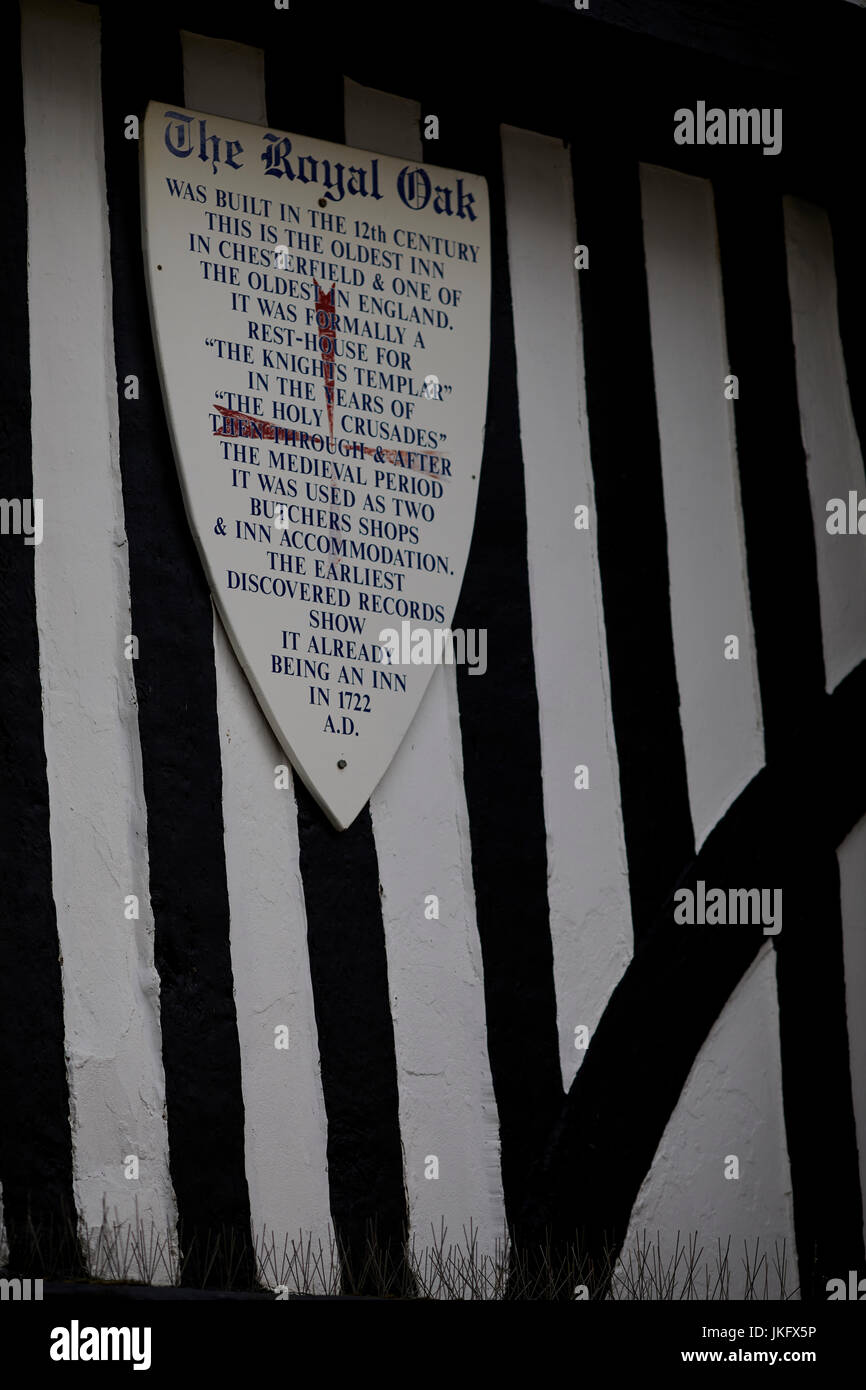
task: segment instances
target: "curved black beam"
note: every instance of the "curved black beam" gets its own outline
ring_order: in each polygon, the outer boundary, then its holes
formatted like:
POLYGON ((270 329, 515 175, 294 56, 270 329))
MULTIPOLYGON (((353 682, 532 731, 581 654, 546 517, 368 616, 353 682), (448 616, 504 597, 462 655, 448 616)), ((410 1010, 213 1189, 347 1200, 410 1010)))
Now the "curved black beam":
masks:
MULTIPOLYGON (((635 1199, 696 1056, 731 993, 767 938, 759 927, 680 927, 673 922, 673 890, 650 930, 644 935, 594 1034, 541 1161, 532 1175, 529 1197, 513 1230, 514 1242, 523 1250, 549 1245, 563 1253, 576 1243, 601 1280, 593 1292, 603 1295, 609 1258, 622 1245, 635 1199)), ((804 855, 812 850, 786 783, 765 768, 754 778, 709 837, 677 887, 729 884, 732 864, 737 864, 739 885, 782 887, 784 907, 783 933, 821 939, 813 892, 803 890, 804 855)), ((851 1258, 853 1267, 863 1263, 862 1231, 857 1211, 846 1210, 844 1220, 824 1222, 819 1267, 851 1258)), ((859 754, 839 779, 843 802, 850 807, 857 795, 860 815, 866 813, 866 754, 859 754)), ((857 725, 842 725, 840 702, 828 696, 828 725, 836 728, 826 747, 828 758, 856 734, 857 725)), ((852 676, 862 695, 866 681, 866 662, 852 676)), ((818 1117, 823 1108, 819 1093, 810 1095, 818 1117)), ((812 1141, 821 1143, 817 1124, 812 1141)))
MULTIPOLYGON (((866 753, 859 735, 866 679, 863 663, 829 697, 825 693, 813 526, 799 425, 780 201, 755 187, 745 199, 742 187, 717 190, 731 356, 745 384, 737 425, 748 562, 768 761, 719 823, 676 886, 729 886, 734 866, 736 885, 782 888, 784 913, 777 949, 785 1110, 795 1194, 795 1221, 802 1292, 818 1294, 826 1278, 863 1262, 861 1208, 846 1031, 841 927, 835 847, 866 810, 866 753), (832 1192, 813 1161, 816 1132, 826 1136, 835 1162, 832 1192), (821 1046, 804 1044, 803 1025, 815 1014, 821 1046), (766 542, 781 528, 789 542, 782 553, 766 542)), ((633 1203, 694 1060, 724 1004, 765 940, 759 927, 678 927, 673 920, 673 890, 637 939, 635 956, 608 1004, 540 1163, 530 1176, 529 1196, 512 1231, 517 1244, 528 1250, 552 1243, 563 1255, 575 1241, 596 1270, 596 1292, 604 1292, 608 1257, 623 1243, 633 1203)), ((638 798, 625 796, 636 755, 632 716, 618 720, 614 710, 629 845, 646 819, 638 798)), ((613 284, 604 275, 582 294, 589 325, 587 347, 611 348, 596 312, 596 298, 615 303, 613 284)), ((614 458, 606 433, 618 427, 599 381, 594 440, 614 458)), ((609 643, 622 636, 625 605, 607 581, 604 592, 609 643)), ((616 261, 632 265, 633 292, 638 294, 641 272, 623 240, 629 221, 621 207, 616 261)), ((604 521, 604 473, 597 459, 600 543, 604 521)))
POLYGON ((827 812, 842 802, 832 763, 825 765, 824 787, 818 787, 804 766, 803 749, 820 750, 832 715, 827 699, 815 537, 824 528, 823 502, 811 498, 801 431, 782 200, 764 188, 756 171, 751 180, 717 180, 715 189, 730 361, 740 380, 740 396, 734 405, 752 616, 760 680, 766 760, 779 787, 779 801, 797 810, 787 817, 786 833, 799 849, 798 870, 785 901, 786 909, 795 895, 802 922, 789 923, 775 940, 783 1099, 801 1296, 823 1293, 827 1279, 858 1264, 862 1254, 861 1199, 846 1020, 843 939, 836 840, 827 836, 827 812), (833 1183, 815 1160, 815 1134, 833 1158, 833 1183), (820 1046, 804 1041, 804 1020, 820 1046))

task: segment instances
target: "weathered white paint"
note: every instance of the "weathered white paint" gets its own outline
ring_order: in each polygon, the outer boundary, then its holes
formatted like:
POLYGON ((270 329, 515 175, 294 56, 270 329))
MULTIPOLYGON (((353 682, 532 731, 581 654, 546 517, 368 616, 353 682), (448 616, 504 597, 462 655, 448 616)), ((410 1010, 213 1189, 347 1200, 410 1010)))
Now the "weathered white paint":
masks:
POLYGON ((181 34, 185 105, 205 112, 259 124, 267 123, 264 71, 264 55, 261 49, 230 41, 216 39, 182 30, 181 34))
MULTIPOLYGON (((667 527, 672 621, 687 777, 697 847, 764 763, 762 719, 748 593, 732 402, 725 398, 725 377, 737 369, 728 360, 712 191, 710 182, 654 166, 641 165, 641 190, 654 369, 667 527), (724 658, 726 636, 739 637, 739 660, 724 658)), ((760 383, 742 381, 740 391, 760 390, 760 383)))
MULTIPOLYGON (((488 1062, 481 954, 476 923, 454 667, 436 670, 403 744, 370 801, 378 857, 398 1074, 399 1109, 411 1227, 422 1245, 445 1218, 449 1243, 462 1244, 462 1229, 472 1221, 479 1232, 479 1252, 491 1254, 504 1226, 497 1113, 488 1062), (440 920, 425 919, 425 896, 438 896, 440 920), (425 1178, 425 1160, 432 1154, 439 1159, 439 1179, 425 1178)), ((417 104, 345 82, 345 125, 347 142, 417 160, 421 158, 417 104)))
POLYGON ((586 1051, 575 1048, 575 1027, 585 1024, 591 1034, 632 954, 632 933, 624 837, 619 804, 619 773, 611 716, 586 403, 578 277, 573 262, 577 238, 569 157, 560 140, 503 125, 503 162, 527 516, 527 542, 534 656, 539 704, 551 931, 563 1080, 568 1087, 586 1051), (590 530, 575 530, 574 511, 580 503, 590 506, 590 530), (589 788, 575 789, 575 767, 582 763, 588 767, 589 788))
MULTIPOLYGON (((260 1271, 265 1284, 279 1283, 284 1242, 300 1239, 301 1231, 326 1242, 330 1212, 326 1152, 327 1134, 306 931, 306 916, 300 872, 296 806, 293 788, 275 789, 275 769, 287 762, 256 700, 215 612, 214 644, 223 782, 224 839, 231 920, 231 946, 244 1098, 246 1168, 254 1236, 266 1249, 275 1248, 277 1268, 266 1262, 260 1271), (282 1024, 289 1026, 289 1050, 276 1049, 274 1028, 282 1024)), ((183 33, 185 103, 218 115, 265 122, 263 55, 257 50, 183 33)))
MULTIPOLYGON (((634 1205, 623 1252, 625 1267, 644 1231, 650 1244, 659 1236, 663 1265, 672 1265, 678 1232, 682 1248, 697 1231, 699 1249, 703 1248, 695 1296, 705 1298, 704 1267, 709 1267, 711 1292, 719 1268, 718 1241, 724 1250, 729 1239, 730 1298, 743 1298, 745 1241, 753 1269, 756 1236, 759 1240, 758 1259, 766 1253, 770 1297, 779 1297, 774 1265, 777 1243, 780 1255, 783 1240, 788 1264, 787 1288, 790 1293, 798 1284, 790 1177, 782 1102, 781 1064, 774 950, 767 942, 728 1000, 694 1063, 634 1205), (726 1158, 734 1154, 739 1160, 739 1179, 724 1178, 726 1158)), ((763 1294, 763 1271, 755 1293, 763 1294)))
POLYGON ((462 1244, 462 1227, 472 1221, 479 1234, 479 1252, 491 1254, 504 1226, 497 1110, 490 1077, 485 1026, 482 961, 476 928, 454 669, 437 670, 404 743, 370 802, 379 865, 398 1076, 399 1108, 411 1226, 422 1243, 444 1218, 450 1241, 462 1244), (431 1154, 439 1159, 439 1180, 425 1178, 425 1162, 431 1154), (425 918, 425 898, 438 897, 439 920, 425 918))
POLYGON ((169 1175, 159 1014, 159 984, 153 958, 153 923, 149 895, 146 818, 132 661, 124 658, 124 638, 130 631, 129 579, 118 454, 118 420, 112 328, 100 86, 98 13, 92 8, 48 0, 28 0, 21 15, 29 220, 28 288, 29 292, 34 495, 44 499, 44 540, 35 551, 35 582, 50 810, 53 882, 61 955, 75 1194, 80 1216, 91 1226, 101 1224, 104 1206, 123 1223, 136 1218, 173 1238, 176 1214, 169 1175), (140 1158, 140 1179, 125 1179, 122 1160, 132 1153, 140 1158), (139 921, 124 918, 125 897, 135 894, 140 902, 139 921))
POLYGON ((848 498, 849 489, 866 496, 863 461, 852 412, 838 322, 837 295, 831 226, 826 211, 810 203, 790 197, 784 199, 789 291, 791 303, 802 438, 806 454, 816 548, 827 691, 831 691, 866 655, 866 539, 860 535, 829 535, 826 529, 826 503, 832 498, 848 498))
MULTIPOLYGON (((862 1003, 866 995, 866 818, 859 821, 839 847, 837 853, 840 874, 846 1004, 853 1108, 858 1148, 861 1193, 866 1193, 866 1015, 862 1003)), ((866 1212, 864 1212, 864 1238, 866 1238, 866 1212)))
MULTIPOLYGON (((420 128, 420 107, 418 103, 356 83, 348 78, 344 78, 344 117, 346 142, 359 148, 418 162, 423 158, 420 128)), ((435 155, 435 141, 430 148, 435 155)))
MULTIPOLYGON (((286 760, 265 720, 217 618, 214 630, 223 784, 224 837, 231 918, 231 946, 245 1110, 246 1169, 254 1236, 281 1255, 286 1237, 295 1241, 302 1231, 326 1242, 330 1215, 326 1145, 327 1132, 306 934, 306 918, 298 858, 297 813, 293 788, 275 789, 275 768, 286 760), (275 1048, 276 1026, 289 1026, 289 1049, 275 1048)), ((280 1283, 279 1257, 275 1276, 267 1263, 262 1272, 266 1284, 280 1283)))

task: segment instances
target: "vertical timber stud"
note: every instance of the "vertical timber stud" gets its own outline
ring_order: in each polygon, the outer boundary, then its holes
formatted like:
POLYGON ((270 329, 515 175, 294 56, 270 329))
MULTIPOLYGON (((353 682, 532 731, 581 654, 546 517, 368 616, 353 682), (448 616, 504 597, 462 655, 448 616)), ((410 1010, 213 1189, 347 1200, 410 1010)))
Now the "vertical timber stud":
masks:
POLYGON ((160 998, 171 1174, 177 1200, 184 1283, 195 1286, 251 1285, 254 1275, 244 1152, 244 1115, 229 941, 229 909, 224 854, 221 771, 210 594, 186 519, 164 414, 153 349, 143 273, 137 144, 124 139, 124 115, 143 112, 153 94, 178 104, 183 87, 179 33, 153 19, 134 32, 112 7, 103 7, 103 101, 117 377, 132 371, 140 378, 140 400, 128 401, 119 392, 121 473, 129 551, 132 624, 141 646, 136 675, 150 858, 150 880, 160 998))
MULTIPOLYGON (((344 1291, 376 1293, 392 1277, 391 1291, 410 1287, 404 1261, 408 1219, 399 1118, 397 1070, 376 849, 368 805, 347 830, 337 833, 296 776, 300 862, 306 907, 309 952, 328 1133, 327 1148, 331 1209, 341 1256, 344 1291)), ((288 54, 306 45, 294 27, 290 41, 274 40, 265 50, 267 116, 275 128, 342 142, 344 138, 342 69, 339 63, 310 68, 310 83, 285 82, 288 54)), ((319 38, 309 31, 309 53, 319 44, 319 38)))
POLYGON ((344 1292, 379 1293, 389 1279, 391 1292, 406 1290, 403 1260, 408 1221, 400 1130, 396 1061, 375 845, 368 805, 346 831, 336 832, 299 779, 295 777, 301 868, 306 905, 310 961, 328 1131, 327 1146, 331 1209, 340 1249, 344 1292))
MULTIPOLYGON (((422 110, 440 115, 440 137, 425 153, 439 165, 480 173, 487 179, 490 199, 492 270, 491 364, 486 428, 476 523, 454 627, 488 629, 488 670, 483 680, 472 679, 463 666, 456 669, 478 929, 483 959, 489 1059, 500 1120, 503 1187, 507 1220, 519 1251, 522 1236, 517 1223, 532 1174, 563 1100, 549 916, 545 822, 541 780, 541 747, 528 580, 526 515, 499 124, 477 83, 455 81, 451 87, 422 91, 422 110)), ((471 226, 460 229, 471 240, 471 226)))
POLYGON ((656 407, 637 162, 616 157, 608 146, 593 152, 583 142, 572 150, 578 240, 590 247, 592 270, 580 276, 590 441, 598 520, 598 547, 608 651, 612 703, 636 946, 695 850, 682 737, 670 607, 666 525, 656 407))
MULTIPOLYGON (((0 608, 0 1021, 0 1177, 11 1270, 39 1277, 81 1273, 76 1237, 68 1089, 64 1051, 64 1021, 56 914, 53 896, 48 793, 34 578, 35 549, 20 536, 7 535, 0 544, 0 589, 6 597, 0 608)), ((0 467, 4 497, 32 498, 26 177, 19 9, 9 5, 0 14, 0 63, 3 71, 2 90, 8 136, 4 214, 0 224, 0 304, 4 329, 0 339, 0 467)))

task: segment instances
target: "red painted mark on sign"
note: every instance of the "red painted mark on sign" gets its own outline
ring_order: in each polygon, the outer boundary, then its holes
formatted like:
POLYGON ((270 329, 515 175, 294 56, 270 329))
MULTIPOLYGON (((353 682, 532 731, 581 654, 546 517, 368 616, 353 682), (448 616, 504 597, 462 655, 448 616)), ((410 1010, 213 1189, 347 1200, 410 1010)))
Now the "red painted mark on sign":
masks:
POLYGON ((334 287, 333 283, 329 292, 323 291, 314 277, 314 285, 317 292, 315 302, 319 344, 323 367, 323 375, 329 424, 329 432, 333 435, 334 371, 334 365, 336 334, 336 320, 334 302, 334 287))
MULTIPOLYGON (((223 418, 223 427, 215 430, 214 435, 220 437, 236 437, 269 440, 279 443, 295 445, 301 448, 310 448, 312 439, 325 440, 321 434, 301 431, 215 404, 214 408, 223 418)), ((384 463, 420 472, 447 482, 449 476, 441 474, 436 468, 408 462, 401 455, 401 451, 380 446, 363 446, 363 455, 377 461, 376 454, 380 454, 384 463)), ((432 453, 422 456, 433 465, 439 464, 440 456, 432 453)), ((332 437, 331 443, 336 444, 332 437)))

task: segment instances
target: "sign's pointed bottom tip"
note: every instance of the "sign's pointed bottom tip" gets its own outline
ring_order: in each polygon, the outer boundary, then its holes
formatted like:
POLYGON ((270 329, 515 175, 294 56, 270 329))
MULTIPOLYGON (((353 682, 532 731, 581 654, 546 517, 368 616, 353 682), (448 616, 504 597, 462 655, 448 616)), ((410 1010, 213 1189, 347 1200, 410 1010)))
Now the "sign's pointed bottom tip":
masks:
POLYGON ((369 795, 361 800, 354 799, 350 802, 346 800, 337 803, 328 800, 318 791, 305 782, 308 792, 331 826, 338 832, 342 832, 351 828, 369 801, 369 795))

